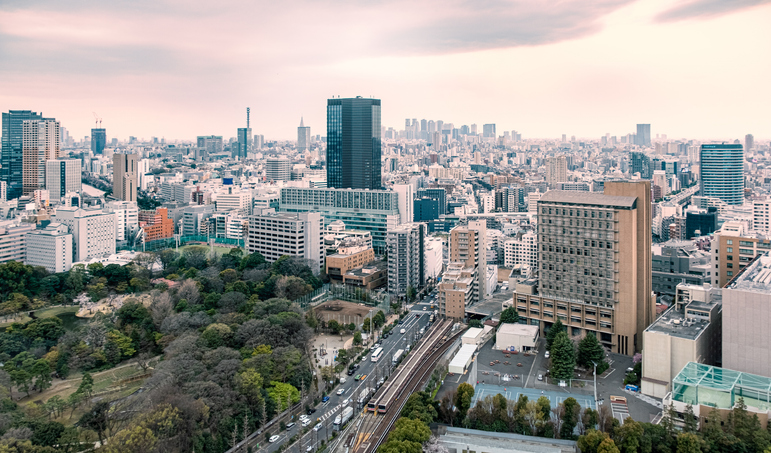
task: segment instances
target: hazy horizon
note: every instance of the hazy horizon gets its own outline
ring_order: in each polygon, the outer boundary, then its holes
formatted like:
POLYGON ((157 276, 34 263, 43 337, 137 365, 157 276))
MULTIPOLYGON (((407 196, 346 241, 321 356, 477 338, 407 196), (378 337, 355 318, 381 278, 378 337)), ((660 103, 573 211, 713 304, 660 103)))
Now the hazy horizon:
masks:
POLYGON ((665 2, 661 0, 576 0, 536 2, 495 0, 410 3, 403 0, 385 0, 376 3, 291 1, 278 3, 266 2, 139 1, 115 4, 81 0, 67 2, 6 0, 0 6, 0 69, 0 111, 30 109, 58 119, 76 140, 90 134, 96 111, 109 138, 155 137, 190 141, 200 134, 233 137, 246 122, 246 107, 250 107, 252 133, 265 135, 266 140, 294 140, 301 116, 314 135, 326 135, 326 99, 333 97, 375 97, 382 100, 382 126, 403 129, 405 118, 442 120, 453 125, 496 123, 498 134, 515 129, 525 138, 557 139, 563 134, 595 140, 606 133, 619 137, 634 132, 636 123, 650 123, 652 137, 666 133, 669 139, 742 140, 750 132, 758 140, 770 139, 771 63, 765 56, 770 38, 771 0, 665 2))

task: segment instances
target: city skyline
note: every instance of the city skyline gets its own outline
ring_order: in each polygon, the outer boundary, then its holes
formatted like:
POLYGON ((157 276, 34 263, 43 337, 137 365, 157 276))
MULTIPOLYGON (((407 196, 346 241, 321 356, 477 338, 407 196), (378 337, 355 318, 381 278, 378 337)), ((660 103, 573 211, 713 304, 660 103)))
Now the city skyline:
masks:
POLYGON ((252 131, 271 140, 294 140, 300 116, 314 135, 325 135, 325 98, 369 96, 383 100, 383 125, 399 130, 405 118, 428 118, 462 125, 495 123, 498 131, 517 130, 526 138, 556 138, 563 134, 585 138, 634 133, 636 123, 651 123, 651 135, 667 134, 670 139, 740 140, 749 132, 759 140, 768 139, 766 101, 771 98, 771 88, 765 81, 771 73, 771 64, 763 57, 763 42, 771 42, 771 31, 762 27, 771 16, 768 1, 717 2, 701 0, 674 5, 659 0, 607 1, 602 3, 562 2, 559 6, 513 2, 426 4, 408 8, 405 3, 393 1, 370 4, 223 5, 139 2, 129 5, 41 2, 34 5, 13 1, 0 5, 0 38, 8 45, 0 47, 4 63, 0 73, 8 90, 0 93, 0 110, 33 110, 55 117, 77 139, 89 135, 97 111, 110 138, 155 137, 193 141, 197 135, 236 136, 238 127, 243 127, 243 108, 252 106, 252 131), (330 31, 326 25, 332 21, 341 25, 330 31))

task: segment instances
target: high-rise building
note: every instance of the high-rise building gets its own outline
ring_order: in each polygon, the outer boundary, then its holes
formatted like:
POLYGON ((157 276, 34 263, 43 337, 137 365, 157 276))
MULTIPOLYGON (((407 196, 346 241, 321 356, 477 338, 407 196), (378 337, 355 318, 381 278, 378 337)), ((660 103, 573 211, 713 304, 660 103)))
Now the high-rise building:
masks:
POLYGON ((45 189, 45 178, 46 160, 61 158, 59 130, 59 122, 52 119, 45 119, 41 120, 25 120, 22 125, 23 135, 22 139, 23 157, 23 194, 30 194, 37 190, 45 189))
POLYGON ((651 133, 650 124, 637 124, 637 133, 635 137, 635 144, 639 146, 651 146, 651 133))
POLYGON ((741 205, 744 201, 744 153, 742 144, 702 144, 700 155, 700 171, 701 191, 700 195, 719 198, 729 205, 741 205))
POLYGON ((392 187, 394 192, 398 193, 398 206, 400 217, 400 223, 411 223, 414 221, 413 211, 414 195, 413 186, 410 184, 394 184, 392 187))
POLYGON ((447 210, 446 191, 444 188, 421 188, 417 190, 417 197, 422 198, 426 197, 438 201, 438 215, 443 215, 447 214, 447 210))
POLYGON ((425 266, 424 260, 425 256, 425 242, 427 234, 426 223, 407 223, 400 226, 396 229, 388 231, 387 235, 388 259, 388 291, 391 297, 405 297, 410 286, 416 291, 420 290, 426 283, 425 266))
POLYGON ((298 128, 297 132, 298 136, 297 141, 297 149, 299 153, 304 153, 308 152, 310 148, 311 138, 311 132, 310 127, 305 127, 303 118, 301 118, 301 122, 298 128))
POLYGON ((754 136, 751 134, 747 134, 745 137, 745 152, 749 154, 754 146, 754 136))
POLYGON ((276 158, 267 158, 265 163, 264 172, 265 178, 267 182, 282 181, 287 181, 291 180, 292 167, 292 163, 287 157, 280 157, 276 158))
POLYGON ((245 243, 248 253, 260 252, 268 262, 274 262, 284 255, 297 256, 309 260, 315 264, 311 269, 317 274, 324 265, 325 255, 322 232, 323 228, 323 220, 319 212, 312 212, 290 213, 285 212, 277 213, 270 208, 249 217, 248 237, 245 243), (276 231, 282 232, 277 236, 276 231))
POLYGON ((771 198, 766 198, 763 200, 757 200, 753 201, 753 221, 752 228, 754 231, 762 233, 766 235, 771 235, 771 198))
POLYGON ((56 211, 54 218, 56 222, 66 225, 72 236, 73 261, 78 262, 97 257, 105 257, 115 253, 116 249, 116 217, 114 213, 105 212, 101 209, 83 209, 76 207, 59 207, 56 211))
POLYGON ((73 238, 66 225, 56 223, 52 223, 43 229, 33 230, 27 234, 27 243, 25 264, 33 266, 41 266, 51 273, 59 273, 68 271, 72 268, 73 250, 73 238))
POLYGON ((741 221, 725 221, 719 230, 714 232, 711 242, 712 266, 714 272, 713 285, 723 287, 753 261, 756 256, 771 250, 771 242, 764 233, 748 230, 746 222, 741 221))
POLYGON ((641 152, 633 152, 630 154, 631 164, 631 174, 639 173, 641 179, 651 179, 653 174, 654 168, 652 163, 650 157, 641 152))
POLYGON ((568 334, 575 337, 585 334, 596 334, 601 343, 616 353, 631 355, 642 348, 642 333, 655 317, 655 300, 652 296, 651 221, 651 190, 649 181, 628 182, 606 181, 604 194, 566 191, 548 191, 538 202, 538 264, 540 271, 537 285, 518 285, 513 302, 520 315, 528 324, 537 325, 546 330, 559 318, 568 328, 568 334))
POLYGON ((237 141, 238 139, 237 148, 234 155, 240 159, 245 159, 252 148, 253 139, 252 130, 250 127, 250 108, 247 108, 247 128, 238 128, 237 135, 237 141))
POLYGON ((34 223, 19 222, 11 221, 0 222, 0 264, 13 260, 19 262, 23 262, 26 257, 27 233, 34 231, 36 227, 34 223))
POLYGON ((211 155, 223 152, 223 140, 222 136, 215 136, 197 136, 197 156, 202 160, 208 160, 211 155))
POLYGON ((140 226, 139 223, 139 210, 137 202, 121 201, 112 201, 105 204, 104 212, 115 214, 115 240, 122 245, 138 235, 140 226))
POLYGON ((450 231, 449 260, 448 270, 444 275, 439 287, 438 305, 440 316, 456 319, 464 319, 466 307, 482 300, 487 293, 486 280, 487 260, 486 256, 487 246, 487 237, 486 221, 469 221, 467 225, 458 225, 450 231))
POLYGON ((496 136, 496 125, 494 124, 484 124, 483 127, 483 137, 486 138, 495 138, 496 136))
POLYGON ((102 128, 91 128, 91 150, 94 155, 102 155, 106 145, 106 129, 102 128))
POLYGON ((113 195, 117 200, 132 201, 137 201, 138 169, 138 154, 119 154, 117 153, 113 155, 113 195))
POLYGON ((381 190, 381 101, 377 99, 357 98, 329 99, 327 107, 327 185, 331 188, 344 188, 381 190))
POLYGON ((20 197, 23 193, 23 122, 29 120, 43 120, 42 114, 27 110, 12 110, 7 113, 2 113, 2 146, 0 158, 0 180, 6 182, 7 186, 7 198, 12 199, 20 197))
POLYGON ((558 157, 551 157, 546 159, 545 171, 545 180, 550 188, 554 188, 558 182, 563 182, 567 181, 567 160, 563 155, 558 157))
POLYGON ((49 192, 52 199, 61 199, 69 192, 80 193, 82 189, 81 160, 77 159, 56 159, 46 161, 46 169, 45 174, 46 182, 45 187, 49 192))

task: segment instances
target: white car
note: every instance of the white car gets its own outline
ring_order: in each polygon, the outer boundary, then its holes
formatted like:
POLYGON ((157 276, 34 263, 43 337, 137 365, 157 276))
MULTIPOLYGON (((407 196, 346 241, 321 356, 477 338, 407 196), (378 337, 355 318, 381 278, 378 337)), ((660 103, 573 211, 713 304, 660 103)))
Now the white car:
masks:
POLYGON ((278 441, 280 438, 280 436, 278 435, 274 435, 270 437, 269 441, 270 443, 274 443, 278 441))
POLYGON ((550 353, 551 352, 547 351, 545 353, 545 358, 549 359, 548 358, 550 357, 550 353))
POLYGON ((310 419, 301 419, 301 423, 302 427, 308 427, 306 426, 310 425, 311 421, 310 419))
POLYGON ((340 383, 342 384, 346 383, 346 379, 345 377, 341 377, 340 379, 340 383))
POLYGON ((423 311, 427 311, 427 307, 423 307, 423 311))
POLYGON ((340 388, 336 393, 338 396, 343 394, 344 392, 345 394, 346 389, 344 388, 340 388))
POLYGON ((301 414, 299 417, 300 421, 301 420, 309 419, 309 416, 305 414, 301 414))
POLYGON ((313 427, 313 430, 317 432, 323 427, 323 424, 321 423, 319 423, 313 427))
POLYGON ((342 402, 342 406, 348 406, 350 402, 350 399, 346 399, 342 402))

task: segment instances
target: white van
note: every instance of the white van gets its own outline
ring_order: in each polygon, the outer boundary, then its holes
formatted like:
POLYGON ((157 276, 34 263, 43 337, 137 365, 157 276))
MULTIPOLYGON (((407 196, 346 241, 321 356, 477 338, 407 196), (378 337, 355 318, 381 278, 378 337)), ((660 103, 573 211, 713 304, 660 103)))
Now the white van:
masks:
POLYGON ((400 331, 401 334, 405 334, 406 332, 406 331, 403 327, 400 331))

